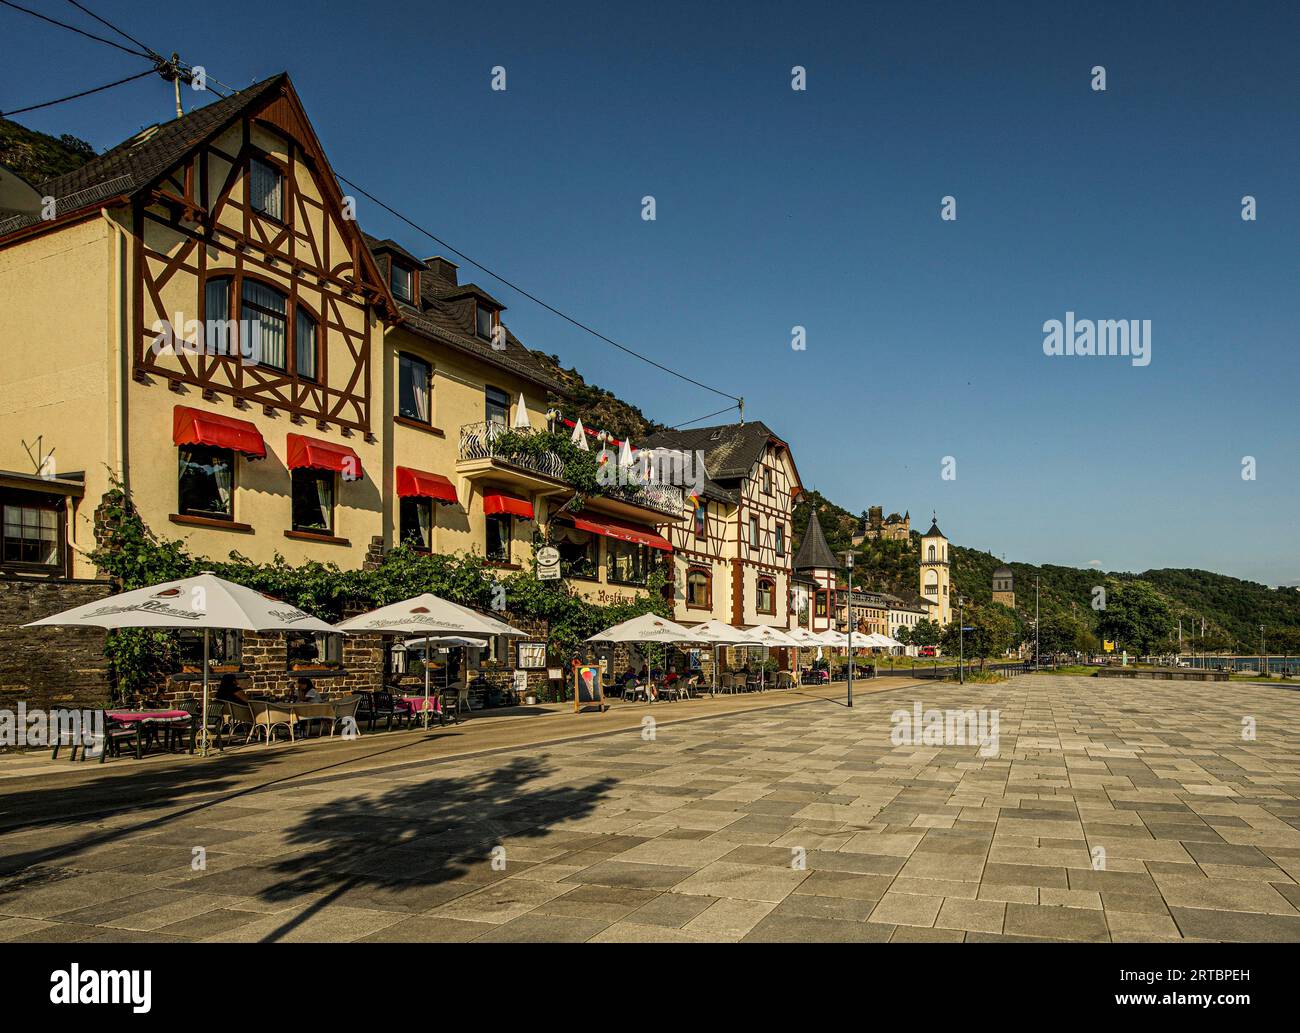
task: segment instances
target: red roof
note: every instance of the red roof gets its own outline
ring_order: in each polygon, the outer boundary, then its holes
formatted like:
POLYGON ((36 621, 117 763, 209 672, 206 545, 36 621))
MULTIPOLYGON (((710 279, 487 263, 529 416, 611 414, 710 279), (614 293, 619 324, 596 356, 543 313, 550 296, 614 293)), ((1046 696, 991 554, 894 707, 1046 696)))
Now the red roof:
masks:
POLYGON ((535 519, 534 509, 531 503, 526 500, 507 493, 496 491, 485 491, 483 495, 483 509, 485 514, 509 514, 529 520, 535 519))
POLYGON ((579 529, 617 539, 646 545, 653 548, 671 552, 673 547, 670 542, 652 529, 603 515, 596 519, 593 515, 573 517, 574 525, 579 529))
POLYGON ((458 500, 455 487, 448 478, 439 475, 401 466, 396 466, 396 489, 399 497, 425 497, 444 503, 455 504, 458 500))
POLYGON ((238 451, 251 458, 266 458, 266 449, 263 437, 252 422, 177 404, 174 408, 173 431, 173 442, 178 445, 205 445, 238 451))
POLYGON ((345 480, 360 480, 363 476, 361 461, 356 452, 349 446, 291 433, 286 436, 287 456, 286 466, 291 469, 307 468, 338 472, 342 474, 345 480))

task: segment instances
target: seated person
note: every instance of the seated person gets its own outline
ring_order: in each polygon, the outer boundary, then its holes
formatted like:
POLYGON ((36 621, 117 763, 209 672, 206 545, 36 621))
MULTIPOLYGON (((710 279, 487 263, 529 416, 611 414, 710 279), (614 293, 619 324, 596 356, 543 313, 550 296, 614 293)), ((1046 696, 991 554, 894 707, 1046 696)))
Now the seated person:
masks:
POLYGON ((249 700, 243 690, 239 688, 236 675, 232 673, 226 673, 221 676, 217 692, 216 699, 223 702, 233 702, 246 705, 249 700))
POLYGON ((321 702, 321 697, 310 678, 301 677, 297 679, 292 698, 293 702, 321 702))

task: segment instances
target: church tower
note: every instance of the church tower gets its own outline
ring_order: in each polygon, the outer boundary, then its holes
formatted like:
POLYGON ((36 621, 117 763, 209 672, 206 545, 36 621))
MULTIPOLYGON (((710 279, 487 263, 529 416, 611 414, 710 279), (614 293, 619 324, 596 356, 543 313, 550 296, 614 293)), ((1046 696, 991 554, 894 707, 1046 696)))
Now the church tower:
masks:
POLYGON ((1009 566, 1003 564, 994 571, 992 577, 992 599, 994 603, 998 603, 1013 609, 1015 608, 1014 581, 1013 572, 1009 566))
POLYGON ((929 610, 928 618, 938 623, 940 627, 945 627, 951 622, 950 567, 948 552, 948 541, 938 527, 936 514, 932 519, 931 528, 921 537, 920 588, 922 601, 926 603, 929 610))

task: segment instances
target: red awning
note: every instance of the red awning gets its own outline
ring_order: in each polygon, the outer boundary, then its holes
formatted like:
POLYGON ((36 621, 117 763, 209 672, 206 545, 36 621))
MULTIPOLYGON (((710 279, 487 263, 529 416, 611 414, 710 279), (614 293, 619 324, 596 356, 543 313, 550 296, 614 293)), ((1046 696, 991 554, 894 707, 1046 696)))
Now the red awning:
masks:
POLYGON ((426 497, 442 503, 454 504, 458 501, 455 487, 446 477, 397 465, 396 470, 396 489, 399 497, 426 497))
POLYGON ((261 434, 252 422, 177 404, 174 408, 173 438, 175 445, 205 445, 238 451, 251 458, 266 458, 266 448, 261 434))
POLYGON ((509 514, 529 520, 535 519, 534 509, 531 503, 526 500, 513 495, 497 491, 485 491, 483 495, 483 509, 485 514, 509 514))
POLYGON ((671 543, 651 528, 637 525, 602 515, 598 520, 591 517, 574 517, 573 522, 576 527, 582 530, 603 535, 625 541, 646 545, 650 547, 666 551, 672 551, 671 543))
POLYGON ((348 480, 360 480, 363 476, 361 461, 356 452, 349 446, 290 433, 286 436, 287 452, 286 466, 291 469, 307 468, 339 472, 348 480))

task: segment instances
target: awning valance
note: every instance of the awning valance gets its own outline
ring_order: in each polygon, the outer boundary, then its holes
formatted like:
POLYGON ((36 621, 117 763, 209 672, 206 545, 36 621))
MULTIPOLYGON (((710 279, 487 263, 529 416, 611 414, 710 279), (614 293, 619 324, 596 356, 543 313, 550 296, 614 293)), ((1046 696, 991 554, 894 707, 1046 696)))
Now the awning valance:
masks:
POLYGON ((577 528, 621 540, 644 545, 665 551, 672 551, 671 543, 651 528, 637 525, 604 515, 597 518, 592 514, 581 516, 575 516, 572 521, 577 528))
POLYGON ((238 451, 250 458, 260 459, 266 457, 266 447, 261 434, 252 422, 177 404, 174 408, 173 429, 173 440, 176 445, 205 445, 238 451))
POLYGON ((290 469, 306 468, 338 472, 347 480, 360 480, 363 476, 361 461, 356 452, 349 446, 291 433, 286 436, 287 451, 286 464, 290 469))
POLYGON ((483 509, 485 514, 507 514, 530 520, 536 519, 533 506, 529 501, 504 492, 494 491, 485 491, 483 495, 483 509))
POLYGON ((447 477, 401 466, 396 466, 396 489, 399 497, 426 497, 441 503, 454 504, 458 501, 455 487, 447 477))

